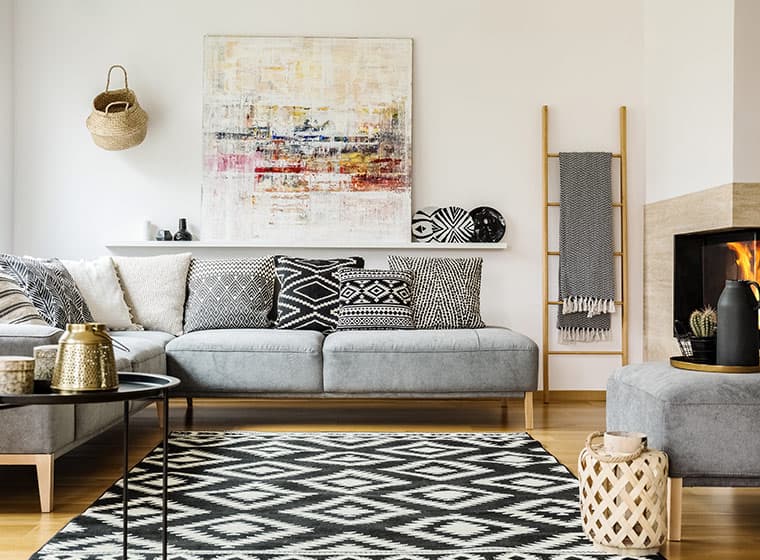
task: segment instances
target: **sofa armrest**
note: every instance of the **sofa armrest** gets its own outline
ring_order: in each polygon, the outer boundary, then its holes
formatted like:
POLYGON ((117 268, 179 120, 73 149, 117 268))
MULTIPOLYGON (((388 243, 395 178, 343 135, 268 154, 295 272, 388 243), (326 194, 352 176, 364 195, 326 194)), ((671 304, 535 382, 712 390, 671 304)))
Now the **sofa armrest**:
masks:
POLYGON ((33 356, 33 347, 37 346, 57 343, 63 332, 62 330, 54 327, 43 325, 10 325, 4 324, 0 326, 0 355, 33 356))

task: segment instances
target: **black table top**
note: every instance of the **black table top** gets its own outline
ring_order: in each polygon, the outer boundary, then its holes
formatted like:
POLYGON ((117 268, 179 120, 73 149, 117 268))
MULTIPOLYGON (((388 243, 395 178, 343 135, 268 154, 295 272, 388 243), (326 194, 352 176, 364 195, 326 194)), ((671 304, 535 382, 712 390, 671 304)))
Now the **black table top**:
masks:
POLYGON ((42 388, 40 383, 35 382, 35 393, 18 395, 0 394, 0 408, 45 404, 64 404, 113 402, 160 396, 162 391, 178 386, 180 382, 177 378, 164 375, 136 373, 123 373, 118 373, 119 385, 117 389, 106 391, 86 391, 74 393, 62 393, 56 392, 49 388, 42 388))

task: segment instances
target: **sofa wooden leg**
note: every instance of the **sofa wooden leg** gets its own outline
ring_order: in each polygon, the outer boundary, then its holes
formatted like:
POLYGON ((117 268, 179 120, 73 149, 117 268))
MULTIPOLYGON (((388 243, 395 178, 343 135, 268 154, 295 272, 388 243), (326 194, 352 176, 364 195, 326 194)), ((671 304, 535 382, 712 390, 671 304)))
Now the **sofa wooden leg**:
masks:
POLYGON ((167 419, 164 418, 163 410, 162 401, 159 400, 155 401, 155 402, 158 419, 158 423, 161 428, 164 426, 164 423, 167 419))
POLYGON ((39 454, 35 456, 35 463, 37 474, 41 510, 44 514, 53 511, 54 501, 54 454, 39 454))
POLYGON ((525 428, 527 430, 532 430, 534 427, 533 395, 533 392, 525 392, 524 397, 525 428))
POLYGON ((668 485, 668 539, 674 541, 681 541, 682 516, 682 478, 668 478, 668 485))

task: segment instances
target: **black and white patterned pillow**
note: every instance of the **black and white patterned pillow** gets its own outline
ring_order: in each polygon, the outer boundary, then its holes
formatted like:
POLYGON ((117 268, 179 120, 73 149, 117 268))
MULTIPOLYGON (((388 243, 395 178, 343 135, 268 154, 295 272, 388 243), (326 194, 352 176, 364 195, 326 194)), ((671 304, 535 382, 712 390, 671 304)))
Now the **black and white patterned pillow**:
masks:
POLYGON ((313 330, 324 332, 334 330, 338 322, 339 292, 340 283, 336 274, 342 268, 362 268, 364 264, 363 258, 359 257, 340 258, 324 260, 275 256, 276 273, 279 284, 279 291, 277 297, 277 311, 276 328, 283 329, 313 330))
POLYGON ((8 276, 0 273, 0 324, 20 324, 47 325, 35 307, 16 282, 8 276))
POLYGON ((189 267, 187 285, 187 295, 184 318, 184 332, 191 332, 201 330, 242 328, 267 328, 271 325, 268 316, 273 305, 274 289, 274 259, 270 257, 252 259, 222 259, 206 260, 192 259, 189 267))
POLYGON ((92 322, 93 318, 85 301, 72 278, 62 263, 56 259, 37 259, 29 257, 21 257, 0 253, 0 270, 13 279, 25 293, 47 324, 59 328, 65 328, 67 323, 77 323, 92 322))
POLYGON ((340 303, 337 330, 371 330, 394 329, 414 329, 411 303, 413 275, 408 271, 400 271, 344 268, 339 271, 340 289, 339 293, 340 303))
POLYGON ((415 328, 426 329, 481 328, 485 326, 480 316, 480 295, 482 258, 447 258, 407 257, 391 255, 388 259, 391 270, 411 270, 414 275, 412 287, 412 306, 415 328))

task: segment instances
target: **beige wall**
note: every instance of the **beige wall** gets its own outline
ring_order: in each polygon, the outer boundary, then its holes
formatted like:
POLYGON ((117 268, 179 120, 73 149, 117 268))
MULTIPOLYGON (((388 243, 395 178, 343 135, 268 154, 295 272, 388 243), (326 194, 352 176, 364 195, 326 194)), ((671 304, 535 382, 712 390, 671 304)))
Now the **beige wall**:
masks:
POLYGON ((13 215, 12 209, 13 181, 13 25, 13 0, 0 0, 0 251, 12 251, 12 241, 13 215))
POLYGON ((733 162, 735 182, 760 182, 760 67, 757 62, 760 51, 760 3, 756 0, 735 0, 735 37, 734 60, 734 145, 733 162))

